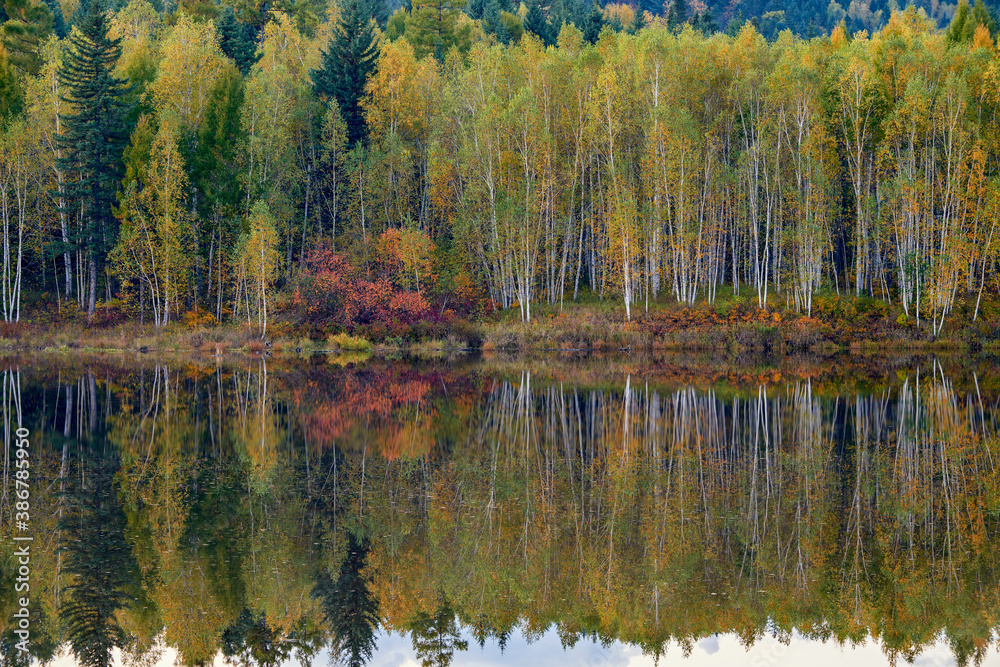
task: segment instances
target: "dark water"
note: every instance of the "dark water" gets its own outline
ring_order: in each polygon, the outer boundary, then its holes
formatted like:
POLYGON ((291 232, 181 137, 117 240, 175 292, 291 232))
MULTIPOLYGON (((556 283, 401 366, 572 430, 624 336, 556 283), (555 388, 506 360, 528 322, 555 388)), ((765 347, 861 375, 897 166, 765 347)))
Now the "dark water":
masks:
POLYGON ((1000 380, 992 359, 747 359, 603 357, 371 362, 342 368, 332 357, 303 360, 8 360, 0 381, 6 431, 0 584, 4 664, 27 662, 18 648, 18 545, 30 544, 30 651, 33 658, 65 666, 207 664, 220 659, 239 665, 416 664, 804 664, 996 664, 1000 607, 1000 380), (17 426, 30 431, 30 521, 21 526, 17 516, 17 426))

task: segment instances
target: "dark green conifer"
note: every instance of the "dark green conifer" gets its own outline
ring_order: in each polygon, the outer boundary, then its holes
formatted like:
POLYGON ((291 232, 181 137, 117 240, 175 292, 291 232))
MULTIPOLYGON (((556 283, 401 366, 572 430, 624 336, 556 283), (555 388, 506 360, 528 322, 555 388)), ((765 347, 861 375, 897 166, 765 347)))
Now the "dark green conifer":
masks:
POLYGON ((666 16, 668 25, 671 30, 677 30, 687 22, 688 18, 688 12, 685 0, 671 0, 671 2, 666 16))
POLYGON ((65 38, 67 34, 65 20, 61 4, 58 0, 45 0, 45 3, 52 15, 52 31, 61 39, 65 38))
POLYGON ((118 455, 106 449, 87 449, 80 453, 77 464, 84 469, 77 475, 68 475, 66 494, 68 509, 60 523, 63 534, 64 571, 72 582, 66 589, 66 598, 59 611, 74 655, 81 667, 109 667, 112 663, 112 650, 127 645, 128 636, 117 620, 117 614, 133 596, 135 586, 141 578, 130 546, 125 538, 128 522, 118 500, 115 475, 120 466, 118 455))
POLYGON ((319 599, 326 622, 331 630, 332 640, 331 653, 352 667, 360 667, 370 659, 376 647, 376 632, 380 622, 378 599, 369 588, 370 580, 364 573, 369 549, 367 540, 358 538, 352 533, 348 533, 347 551, 341 564, 337 580, 333 581, 326 569, 321 572, 311 594, 319 599))
POLYGON ((257 61, 257 42, 253 27, 238 21, 232 6, 226 6, 216 23, 216 30, 219 37, 219 44, 222 51, 233 60, 241 74, 245 76, 249 73, 250 69, 257 61))
POLYGON ((499 44, 509 44, 510 40, 510 35, 506 23, 502 20, 500 3, 496 0, 484 0, 484 14, 482 20, 482 27, 484 32, 488 35, 493 35, 499 44))
POLYGON ((42 63, 40 48, 41 44, 52 31, 53 15, 45 4, 34 3, 29 0, 5 0, 4 5, 7 19, 0 27, 0 41, 8 55, 9 62, 22 71, 33 76, 39 73, 42 63))
POLYGON ((529 32, 537 36, 547 46, 552 45, 556 42, 552 30, 542 10, 538 0, 529 0, 526 15, 524 21, 524 29, 529 32))
POLYGON ((631 34, 638 34, 645 25, 645 22, 643 12, 641 8, 637 8, 634 13, 634 17, 632 23, 629 27, 628 32, 631 34))
POLYGON ((591 7, 591 10, 585 21, 582 31, 585 40, 591 44, 595 44, 599 37, 601 31, 604 26, 604 22, 603 13, 599 5, 595 2, 591 7))
POLYGON ((20 113, 23 108, 23 91, 17 73, 9 62, 4 51, 0 48, 0 128, 10 118, 20 113))
POLYGON ((338 105, 347 128, 349 144, 353 145, 366 137, 366 128, 360 104, 368 77, 376 67, 378 48, 366 3, 362 0, 347 0, 343 3, 341 18, 334 36, 326 50, 322 53, 320 69, 311 72, 314 91, 324 103, 338 105))
POLYGON ((65 99, 75 112, 62 116, 63 134, 59 140, 65 153, 60 167, 73 175, 69 192, 73 210, 81 215, 80 237, 74 240, 87 254, 89 281, 87 300, 88 317, 93 317, 97 291, 97 276, 117 238, 117 222, 112 210, 123 169, 123 151, 131 134, 128 119, 130 109, 125 101, 131 92, 129 86, 114 75, 113 71, 121 52, 120 40, 108 39, 108 19, 95 0, 91 5, 73 36, 65 59, 59 73, 59 78, 66 91, 65 99))

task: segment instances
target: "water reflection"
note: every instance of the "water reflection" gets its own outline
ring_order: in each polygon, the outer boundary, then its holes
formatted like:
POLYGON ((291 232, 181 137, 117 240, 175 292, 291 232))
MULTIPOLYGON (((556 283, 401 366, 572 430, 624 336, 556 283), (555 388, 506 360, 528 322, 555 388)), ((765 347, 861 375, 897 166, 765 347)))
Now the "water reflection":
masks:
MULTIPOLYGON (((505 647, 513 635, 535 640, 554 632, 564 649, 593 640, 630 644, 654 660, 678 644, 685 653, 718 633, 738 637, 745 648, 774 637, 852 643, 871 637, 891 660, 912 658, 943 640, 959 664, 980 663, 996 644, 1000 505, 996 390, 976 368, 946 368, 931 359, 848 383, 809 373, 675 381, 612 367, 598 378, 570 367, 539 373, 516 367, 393 364, 344 369, 320 363, 69 368, 38 363, 4 372, 4 423, 22 424, 32 432, 32 656, 48 662, 59 645, 68 645, 82 666, 105 666, 117 647, 132 665, 155 665, 168 645, 184 664, 208 664, 219 654, 240 665, 366 663, 377 653, 381 633, 406 633, 417 661, 444 666, 475 644, 505 647)), ((10 441, 5 448, 2 530, 8 544, 13 531, 10 441)), ((15 563, 3 554, 2 619, 13 617, 15 563)), ((19 661, 9 626, 0 647, 7 662, 19 661)))

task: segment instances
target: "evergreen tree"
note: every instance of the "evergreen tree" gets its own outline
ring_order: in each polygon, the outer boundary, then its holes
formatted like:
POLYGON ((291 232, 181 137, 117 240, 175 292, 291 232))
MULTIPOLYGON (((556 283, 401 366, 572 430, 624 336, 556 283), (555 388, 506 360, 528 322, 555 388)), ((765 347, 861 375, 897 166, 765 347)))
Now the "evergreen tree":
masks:
POLYGON ((88 318, 93 316, 96 300, 98 271, 104 264, 108 250, 115 246, 117 234, 116 220, 112 208, 123 169, 122 154, 130 135, 128 120, 130 110, 124 100, 130 93, 130 87, 112 73, 121 52, 120 40, 108 39, 108 18, 94 1, 74 35, 59 73, 60 80, 66 91, 65 98, 76 112, 62 117, 64 132, 59 139, 65 153, 60 168, 74 175, 68 193, 81 215, 80 236, 76 240, 86 253, 89 273, 88 318))
POLYGON ((61 40, 67 36, 67 32, 64 15, 62 9, 61 3, 57 0, 45 0, 45 3, 52 15, 52 30, 61 40))
POLYGON ((461 639, 455 611, 447 597, 442 592, 438 599, 438 606, 433 614, 418 612, 411 623, 412 642, 418 658, 421 658, 424 665, 434 665, 444 667, 451 664, 455 651, 468 651, 468 642, 461 639))
POLYGON ((719 30, 713 14, 710 8, 707 8, 704 12, 698 15, 698 23, 695 27, 705 35, 710 36, 719 30))
POLYGON ((368 5, 367 10, 369 14, 376 22, 380 29, 384 30, 392 13, 387 0, 367 0, 368 5))
POLYGON ((223 631, 221 638, 221 652, 228 658, 239 657, 238 664, 266 667, 276 667, 284 662, 290 655, 290 646, 282 640, 281 629, 267 624, 266 615, 262 612, 258 618, 250 608, 244 608, 237 620, 223 631))
POLYGON ((996 23, 990 11, 981 0, 976 0, 975 7, 971 7, 966 0, 960 0, 946 33, 949 44, 962 44, 971 42, 979 25, 983 25, 990 31, 991 37, 996 31, 996 23))
POLYGON ((524 27, 525 31, 530 32, 540 38, 543 43, 547 46, 553 45, 555 42, 553 31, 542 11, 538 0, 529 0, 529 2, 524 22, 524 27))
POLYGON ((466 0, 415 0, 406 31, 406 39, 413 44, 417 57, 432 54, 441 62, 452 47, 459 44, 461 36, 458 31, 458 18, 466 4, 466 0))
POLYGON ((494 36, 499 44, 509 44, 510 40, 509 32, 506 23, 502 20, 500 3, 496 0, 485 0, 484 14, 482 20, 482 28, 485 34, 494 36))
POLYGON ((726 27, 725 32, 728 36, 733 37, 737 35, 742 29, 746 23, 746 19, 741 10, 738 8, 732 16, 726 27))
POLYGON ((648 12, 655 17, 660 16, 662 13, 663 3, 657 0, 639 0, 638 5, 638 10, 648 12))
POLYGON ((677 30, 687 22, 688 16, 688 12, 685 0, 672 0, 666 16, 668 25, 671 30, 677 30))
POLYGON ((966 0, 960 0, 951 22, 946 32, 946 35, 950 44, 964 43, 971 41, 974 34, 975 27, 972 23, 971 8, 966 0))
POLYGON ((600 33, 604 26, 603 12, 598 4, 594 2, 584 24, 582 31, 585 40, 591 44, 595 44, 599 38, 600 33))
POLYGON ((208 216, 216 206, 229 213, 234 212, 240 199, 237 154, 237 145, 242 133, 241 112, 244 95, 244 81, 232 65, 227 65, 219 75, 210 91, 203 120, 197 131, 196 151, 191 162, 191 180, 202 194, 200 200, 208 216))
POLYGON ((67 630, 70 645, 80 665, 84 667, 109 667, 112 662, 112 648, 126 646, 128 637, 116 619, 117 612, 126 606, 126 601, 134 597, 134 586, 141 578, 130 546, 124 537, 128 522, 118 500, 115 475, 120 466, 118 455, 110 450, 91 450, 82 451, 77 462, 83 469, 79 475, 67 475, 66 497, 69 508, 61 522, 63 533, 64 569, 72 582, 66 589, 66 600, 60 608, 60 616, 67 630))
POLYGON ((10 63, 30 75, 37 75, 42 65, 40 50, 41 43, 52 31, 53 17, 46 4, 36 4, 28 0, 8 0, 4 3, 7 20, 0 28, 0 41, 7 52, 10 63))
POLYGON ((311 73, 315 93, 327 104, 337 104, 347 127, 349 144, 355 144, 366 136, 366 128, 360 104, 368 78, 377 65, 377 42, 366 6, 362 0, 346 0, 342 8, 341 18, 329 47, 321 54, 321 68, 311 73))
POLYGON ((216 30, 219 37, 219 45, 222 51, 233 60, 242 75, 245 76, 249 73, 250 69, 258 60, 256 38, 253 27, 242 23, 238 21, 232 6, 227 6, 216 22, 216 30))
POLYGON ((0 129, 6 121, 22 112, 23 106, 23 91, 16 72, 8 60, 5 51, 0 47, 0 129))
POLYGON ((997 22, 993 11, 981 0, 976 0, 975 4, 973 8, 972 17, 975 26, 983 25, 989 30, 991 37, 996 35, 997 31, 997 22))
POLYGON ((387 23, 385 33, 386 37, 391 41, 395 41, 404 36, 406 23, 408 15, 405 9, 399 8, 392 14, 387 23))
POLYGON ((643 12, 641 9, 637 8, 634 13, 633 21, 627 32, 631 34, 638 34, 645 25, 645 21, 643 12))
POLYGON ((332 633, 332 654, 341 657, 350 667, 359 667, 370 659, 376 647, 375 635, 380 621, 378 599, 369 588, 370 580, 363 572, 366 565, 369 547, 366 539, 359 540, 353 533, 348 533, 347 552, 342 562, 336 583, 325 569, 321 572, 311 594, 319 600, 327 623, 332 633))

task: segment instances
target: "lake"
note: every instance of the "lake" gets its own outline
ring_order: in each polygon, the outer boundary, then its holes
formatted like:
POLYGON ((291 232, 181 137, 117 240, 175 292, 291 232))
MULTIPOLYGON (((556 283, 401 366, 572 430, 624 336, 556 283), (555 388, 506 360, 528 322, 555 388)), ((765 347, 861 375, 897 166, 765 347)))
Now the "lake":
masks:
POLYGON ((775 665, 1000 664, 1000 378, 995 359, 952 356, 753 358, 552 355, 370 360, 322 355, 294 359, 41 356, 6 359, 0 380, 6 438, 0 520, 4 633, 0 645, 6 664, 27 664, 17 632, 27 625, 29 655, 57 665, 325 665, 333 663, 382 665, 775 665))

